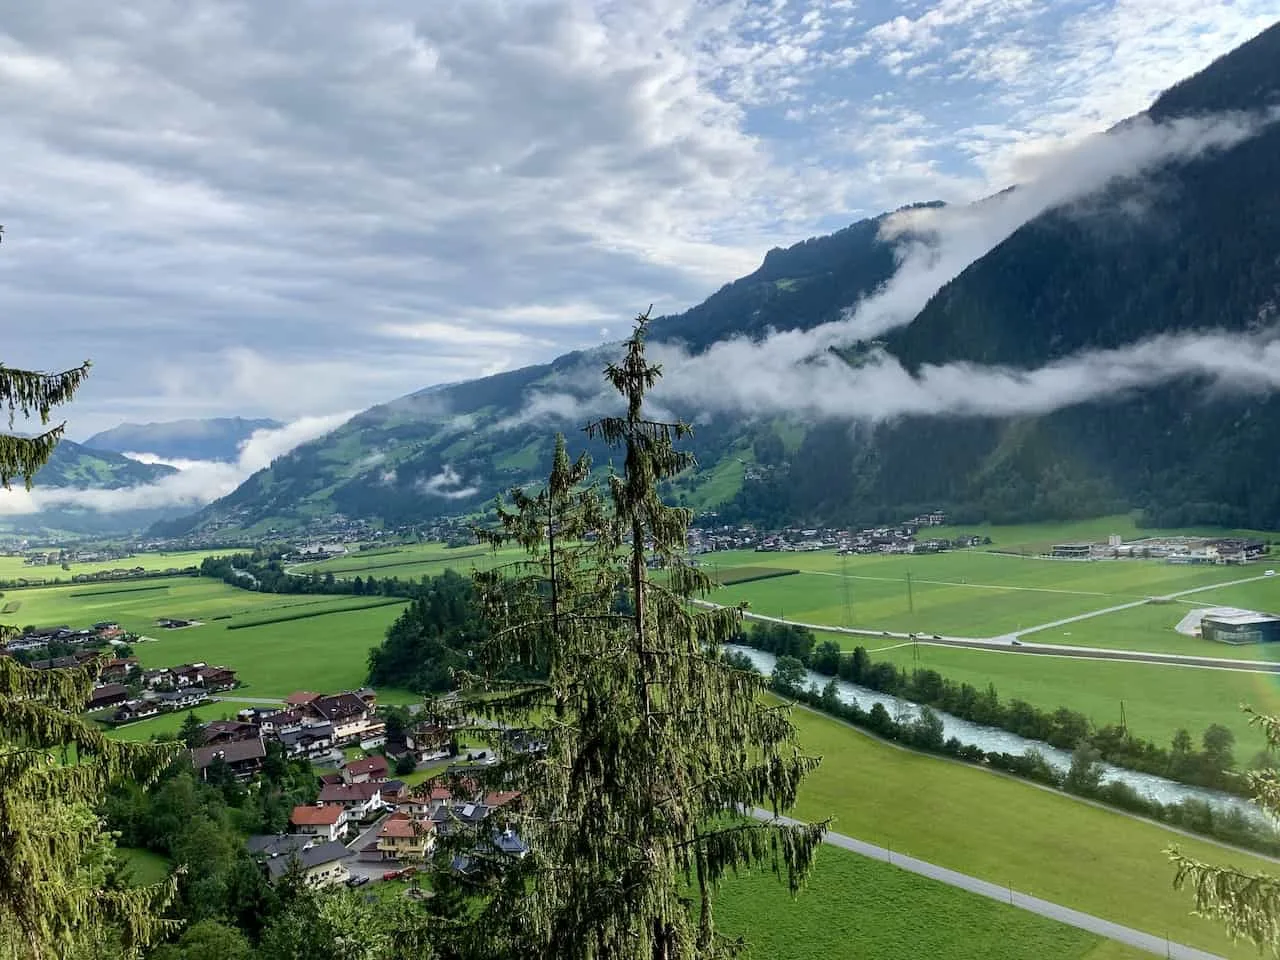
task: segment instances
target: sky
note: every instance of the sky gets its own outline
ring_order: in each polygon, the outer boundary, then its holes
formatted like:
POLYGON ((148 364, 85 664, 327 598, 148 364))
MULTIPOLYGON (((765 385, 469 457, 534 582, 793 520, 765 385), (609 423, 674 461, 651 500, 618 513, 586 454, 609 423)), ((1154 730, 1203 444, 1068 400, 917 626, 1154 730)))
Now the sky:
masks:
POLYGON ((397 0, 179 3, 175 0, 0 0, 1 215, 0 363, 51 370, 93 359, 92 377, 66 414, 73 439, 119 423, 234 414, 318 422, 428 386, 510 369, 621 335, 637 310, 680 311, 758 265, 765 252, 917 200, 971 200, 1018 181, 1035 163, 1140 110, 1160 91, 1273 23, 1276 0, 1052 0, 704 2, 691 1, 410 3, 397 0))

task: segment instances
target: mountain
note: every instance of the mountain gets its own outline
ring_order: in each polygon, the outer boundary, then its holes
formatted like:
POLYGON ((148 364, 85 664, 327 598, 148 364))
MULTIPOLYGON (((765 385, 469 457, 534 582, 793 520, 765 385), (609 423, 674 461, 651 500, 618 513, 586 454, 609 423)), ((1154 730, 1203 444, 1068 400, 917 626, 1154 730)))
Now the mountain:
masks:
POLYGON ((84 442, 86 446, 118 453, 147 453, 166 460, 210 460, 233 462, 238 458, 240 445, 258 430, 279 428, 284 425, 272 419, 235 418, 190 419, 144 424, 126 423, 94 435, 84 442))
MULTIPOLYGON (((672 495, 695 509, 716 508, 724 518, 767 522, 888 520, 929 508, 944 508, 960 519, 1024 520, 1074 517, 1137 508, 1161 522, 1280 527, 1280 489, 1267 479, 1280 447, 1280 401, 1266 395, 1210 393, 1188 378, 1035 417, 906 416, 874 426, 682 413, 695 420, 698 471, 673 483, 672 495)), ((1164 165, 1144 178, 1114 181, 1099 194, 1034 217, 939 290, 912 323, 882 336, 882 347, 908 371, 958 361, 1030 369, 1084 351, 1127 346, 1159 334, 1271 329, 1280 318, 1280 179, 1273 175, 1280 152, 1280 122, 1235 145, 1164 165)), ((546 364, 413 394, 359 415, 342 428, 281 458, 222 500, 166 529, 179 533, 214 525, 243 529, 295 525, 336 512, 397 523, 472 510, 505 486, 535 478, 547 468, 550 428, 522 417, 538 404, 538 393, 561 393, 604 355, 575 353, 546 364)), ((760 268, 682 314, 654 321, 653 339, 681 341, 695 352, 729 336, 761 337, 769 330, 808 329, 833 319, 895 274, 898 248, 880 237, 878 217, 767 255, 760 268)), ((1273 111, 1280 103, 1280 29, 1279 24, 1162 95, 1134 124, 1240 111, 1273 111)), ((586 444, 600 464, 606 452, 586 444)))
POLYGON ((50 459, 35 475, 34 483, 38 488, 54 487, 63 488, 67 487, 93 489, 116 489, 152 483, 177 472, 175 468, 162 464, 146 464, 109 450, 97 449, 65 439, 57 444, 50 459))

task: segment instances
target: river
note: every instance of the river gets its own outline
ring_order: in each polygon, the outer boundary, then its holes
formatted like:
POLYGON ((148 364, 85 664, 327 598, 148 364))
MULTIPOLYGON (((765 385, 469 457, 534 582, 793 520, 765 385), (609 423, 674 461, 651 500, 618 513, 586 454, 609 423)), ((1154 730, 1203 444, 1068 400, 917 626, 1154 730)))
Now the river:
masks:
MULTIPOLYGON (((1103 763, 1102 782, 1120 781, 1127 784, 1143 796, 1167 805, 1190 799, 1205 801, 1219 811, 1240 810, 1249 820, 1265 825, 1269 820, 1260 809, 1242 798, 1220 791, 1185 784, 1165 778, 1103 763)), ((970 722, 935 709, 934 713, 942 720, 945 738, 955 737, 964 744, 976 746, 987 752, 1020 755, 1034 749, 1057 771, 1064 773, 1069 769, 1072 758, 1070 752, 1007 731, 970 722)), ((895 720, 913 720, 920 714, 920 707, 915 703, 837 679, 836 684, 839 697, 844 703, 855 703, 866 711, 879 702, 895 720)), ((771 674, 776 658, 772 654, 746 646, 725 645, 725 649, 746 655, 765 676, 771 674)), ((806 682, 822 690, 832 678, 806 669, 806 682)))

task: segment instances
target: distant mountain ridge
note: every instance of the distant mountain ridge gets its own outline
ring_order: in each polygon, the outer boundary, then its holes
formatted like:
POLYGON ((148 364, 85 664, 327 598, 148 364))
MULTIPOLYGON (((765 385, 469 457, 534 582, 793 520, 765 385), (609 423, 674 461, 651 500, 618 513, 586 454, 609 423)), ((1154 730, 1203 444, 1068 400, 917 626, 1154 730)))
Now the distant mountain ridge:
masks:
POLYGON ((118 453, 148 453, 167 460, 211 460, 232 462, 237 459, 241 445, 257 430, 280 428, 284 424, 272 419, 233 418, 185 419, 146 424, 126 423, 96 434, 84 442, 86 446, 118 453))
MULTIPOLYGON (((1280 451, 1280 401, 1269 395, 1206 396, 1186 380, 1037 417, 904 417, 872 427, 678 412, 697 422, 692 447, 702 466, 673 484, 671 494, 694 509, 716 509, 723 518, 766 522, 870 522, 942 507, 962 519, 1010 521, 1077 517, 1138 508, 1157 521, 1280 528, 1280 488, 1265 480, 1280 451)), ((1090 202, 1036 216, 938 291, 912 323, 884 335, 885 348, 910 371, 955 360, 1031 369, 1083 350, 1124 346, 1163 332, 1270 330, 1280 319, 1280 125, 1272 124, 1250 140, 1182 162, 1169 162, 1141 182, 1116 181, 1090 202)), ((401 523, 475 508, 504 487, 536 478, 548 468, 550 428, 520 420, 536 391, 552 391, 603 357, 576 352, 542 365, 410 395, 360 414, 334 433, 294 450, 197 515, 166 526, 166 532, 186 532, 214 524, 245 530, 290 526, 334 512, 401 523)), ((894 275, 898 250, 880 236, 881 217, 767 255, 760 268, 680 315, 654 320, 653 338, 682 341, 695 352, 729 336, 761 337, 768 330, 808 329, 833 319, 894 275)), ((1279 24, 1160 96, 1145 114, 1153 120, 1275 108, 1280 102, 1280 30, 1279 24)), ((607 453, 573 435, 572 447, 589 447, 600 464, 607 453)))
POLYGON ((35 487, 98 489, 117 489, 153 483, 178 471, 173 467, 163 464, 147 464, 108 450, 96 449, 64 439, 58 443, 50 459, 34 476, 35 487))

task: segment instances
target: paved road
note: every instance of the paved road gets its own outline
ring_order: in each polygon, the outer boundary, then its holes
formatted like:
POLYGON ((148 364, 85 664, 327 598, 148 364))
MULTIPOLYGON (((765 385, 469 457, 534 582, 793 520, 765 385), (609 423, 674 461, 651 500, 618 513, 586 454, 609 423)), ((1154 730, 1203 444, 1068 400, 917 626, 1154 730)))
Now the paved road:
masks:
POLYGON ((284 704, 284 700, 279 698, 260 698, 218 695, 213 698, 218 701, 256 705, 279 706, 284 704))
MULTIPOLYGON (((888 863, 913 873, 1005 903, 1172 960, 1224 960, 1217 955, 1159 937, 1004 887, 844 835, 828 832, 824 842, 876 860, 888 863)), ((775 819, 770 811, 756 808, 752 816, 767 823, 775 819)), ((794 825, 802 821, 778 816, 778 822, 794 825)))

